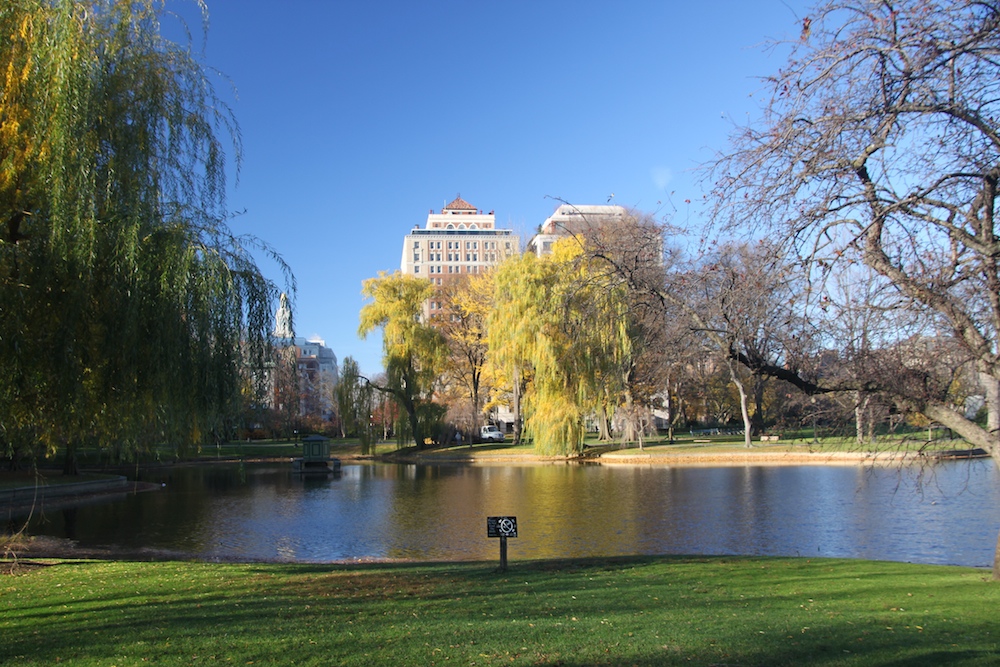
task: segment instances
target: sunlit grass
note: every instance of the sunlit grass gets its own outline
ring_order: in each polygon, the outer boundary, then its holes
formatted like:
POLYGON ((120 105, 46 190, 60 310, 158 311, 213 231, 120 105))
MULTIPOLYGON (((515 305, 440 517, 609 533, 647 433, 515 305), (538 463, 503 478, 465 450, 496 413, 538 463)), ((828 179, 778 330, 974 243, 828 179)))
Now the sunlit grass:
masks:
POLYGON ((256 664, 321 665, 556 665, 937 665, 942 664, 991 665, 1000 659, 1000 623, 995 614, 1000 592, 983 571, 961 568, 825 559, 669 557, 574 561, 513 563, 506 573, 497 572, 494 563, 341 566, 256 564, 61 562, 0 577, 0 662, 22 665, 256 664))
MULTIPOLYGON (((920 452, 970 448, 968 444, 958 438, 943 437, 938 431, 930 439, 926 430, 878 436, 872 440, 860 443, 853 437, 837 435, 813 437, 810 433, 800 431, 783 435, 772 441, 762 441, 758 436, 752 439, 752 450, 756 452, 822 453, 843 452, 865 453, 920 452)), ((691 435, 686 433, 676 436, 672 442, 666 436, 656 436, 645 440, 643 448, 647 454, 707 453, 746 453, 746 449, 742 435, 691 435)), ((624 449, 639 449, 637 444, 618 445, 614 443, 608 447, 612 451, 624 449)), ((602 444, 594 440, 587 443, 598 448, 602 444)))

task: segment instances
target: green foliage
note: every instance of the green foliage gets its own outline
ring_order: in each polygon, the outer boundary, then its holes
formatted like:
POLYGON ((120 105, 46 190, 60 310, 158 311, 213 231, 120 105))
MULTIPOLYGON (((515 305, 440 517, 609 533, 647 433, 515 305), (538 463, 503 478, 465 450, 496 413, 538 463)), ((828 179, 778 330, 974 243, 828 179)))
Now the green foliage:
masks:
POLYGON ((579 665, 831 665, 867 667, 874 665, 994 665, 1000 655, 996 639, 1000 626, 993 612, 1000 601, 1000 589, 983 581, 985 573, 974 569, 851 560, 719 557, 669 557, 517 562, 515 539, 509 572, 497 573, 492 563, 324 565, 101 562, 68 562, 2 576, 0 625, 7 662, 20 665, 192 664, 201 662, 364 666, 376 664, 579 665))
POLYGON ((433 288, 428 281, 396 272, 390 275, 381 271, 378 277, 364 281, 362 294, 372 300, 361 309, 359 335, 363 338, 379 327, 382 331, 384 355, 383 359, 387 379, 385 385, 376 385, 376 389, 391 394, 408 419, 409 433, 418 448, 424 447, 426 436, 434 434, 434 422, 439 411, 430 408, 436 381, 444 365, 447 353, 447 346, 443 337, 436 329, 421 322, 423 302, 431 295, 433 288))
POLYGON ((495 277, 494 307, 487 320, 490 364, 511 383, 518 374, 529 379, 525 402, 525 433, 533 438, 538 453, 564 455, 582 452, 585 416, 598 410, 607 395, 619 396, 623 375, 614 370, 631 357, 631 339, 628 334, 627 304, 625 291, 600 271, 593 261, 584 255, 576 238, 557 242, 553 255, 540 259, 530 254, 506 262, 498 268, 495 277))
POLYGON ((9 453, 41 444, 46 452, 92 445, 129 454, 152 442, 199 443, 228 434, 242 399, 255 396, 264 374, 257 371, 271 352, 267 332, 275 289, 261 274, 249 250, 257 241, 233 236, 223 222, 226 149, 216 133, 219 128, 233 137, 236 154, 240 151, 235 124, 188 45, 169 42, 159 32, 162 3, 156 0, 76 2, 69 0, 13 0, 0 6, 0 224, 0 304, 0 355, 5 371, 0 378, 0 441, 9 453))

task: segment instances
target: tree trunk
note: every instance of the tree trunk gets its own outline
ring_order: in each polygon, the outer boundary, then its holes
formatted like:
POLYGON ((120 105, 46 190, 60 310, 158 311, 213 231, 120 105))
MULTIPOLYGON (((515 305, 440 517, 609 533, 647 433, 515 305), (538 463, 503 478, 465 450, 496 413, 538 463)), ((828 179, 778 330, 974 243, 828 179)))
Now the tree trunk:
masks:
POLYGON ((741 414, 744 427, 744 445, 747 449, 752 447, 752 427, 748 405, 748 396, 744 384, 740 378, 734 363, 731 359, 727 359, 727 363, 730 373, 731 378, 738 390, 740 401, 741 414))
POLYGON ((986 430, 995 438, 1000 436, 1000 380, 987 373, 980 372, 979 377, 985 393, 985 406, 987 409, 987 421, 986 430))
POLYGON ((997 436, 992 434, 940 402, 927 401, 922 405, 914 404, 903 399, 897 399, 901 404, 923 414, 927 417, 951 429, 974 446, 981 448, 995 458, 1000 457, 1000 449, 997 442, 997 436))
POLYGON ((521 444, 522 432, 521 403, 521 383, 520 368, 515 366, 513 381, 513 410, 514 414, 513 435, 513 440, 515 445, 521 444))
POLYGON ((481 412, 480 387, 480 374, 473 370, 472 377, 471 389, 472 417, 472 422, 474 429, 478 432, 479 427, 483 425, 481 412))
POLYGON ((752 417, 753 433, 755 435, 763 433, 765 416, 763 406, 763 400, 765 388, 765 377, 759 373, 753 373, 753 380, 754 408, 754 413, 752 417))
POLYGON ((609 420, 607 406, 606 404, 601 404, 598 415, 598 424, 599 440, 602 442, 610 442, 611 436, 609 425, 609 420))
POLYGON ((674 429, 673 428, 675 415, 674 416, 675 407, 672 395, 670 377, 668 373, 666 385, 666 395, 664 401, 664 406, 666 414, 667 426, 668 444, 672 444, 673 442, 674 429))
POLYGON ((413 438, 417 449, 422 450, 425 445, 423 435, 420 428, 419 417, 413 404, 409 405, 407 410, 413 438))
POLYGON ((71 440, 65 443, 66 458, 64 462, 63 471, 63 476, 79 476, 79 471, 77 455, 77 444, 71 440))
MULTIPOLYGON (((980 373, 980 381, 985 391, 985 403, 987 410, 987 421, 986 430, 994 441, 1000 439, 1000 381, 988 373, 980 373)), ((995 550, 992 572, 992 579, 1000 582, 1000 533, 998 538, 995 550)), ((994 463, 1000 467, 1000 460, 994 455, 994 463)))
MULTIPOLYGON (((995 548, 994 561, 992 568, 992 579, 995 581, 1000 581, 1000 535, 999 533, 995 548)), ((995 465, 1000 466, 1000 459, 993 457, 995 465)))
POLYGON ((623 426, 621 439, 623 443, 628 442, 638 442, 640 451, 644 449, 644 445, 641 432, 641 427, 638 423, 638 417, 636 413, 632 392, 626 389, 625 393, 624 420, 622 420, 623 426))
MULTIPOLYGON (((972 445, 984 449, 993 459, 996 465, 1000 465, 1000 446, 998 446, 998 434, 989 432, 943 404, 929 401, 922 405, 913 403, 903 399, 897 399, 900 404, 919 412, 953 430, 972 445)), ((995 549, 993 571, 993 580, 1000 580, 1000 537, 998 537, 995 549)))
MULTIPOLYGON (((871 399, 870 395, 857 391, 856 393, 855 415, 856 429, 856 440, 858 445, 863 445, 865 441, 865 418, 869 410, 869 406, 871 399)), ((869 436, 871 427, 869 422, 869 436)))

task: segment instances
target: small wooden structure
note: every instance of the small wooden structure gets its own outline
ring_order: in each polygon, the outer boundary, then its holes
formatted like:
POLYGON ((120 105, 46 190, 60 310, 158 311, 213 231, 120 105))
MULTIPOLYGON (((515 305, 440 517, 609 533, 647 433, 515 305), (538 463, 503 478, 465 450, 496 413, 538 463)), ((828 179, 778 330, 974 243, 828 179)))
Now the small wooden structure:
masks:
POLYGON ((329 439, 319 435, 310 435, 302 439, 303 456, 293 461, 293 470, 301 474, 311 474, 316 473, 325 474, 339 470, 341 465, 338 459, 331 459, 329 439))

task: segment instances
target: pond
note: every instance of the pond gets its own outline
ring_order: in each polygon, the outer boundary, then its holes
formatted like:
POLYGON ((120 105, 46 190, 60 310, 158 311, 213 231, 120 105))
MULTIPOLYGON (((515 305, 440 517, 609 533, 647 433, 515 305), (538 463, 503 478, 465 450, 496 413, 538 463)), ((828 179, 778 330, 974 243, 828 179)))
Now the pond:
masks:
POLYGON ((217 464, 146 471, 141 478, 163 484, 160 490, 43 512, 32 517, 28 533, 72 538, 85 546, 143 547, 176 550, 208 558, 265 559, 311 562, 367 558, 399 558, 425 560, 488 560, 498 558, 498 541, 486 537, 486 516, 516 515, 519 535, 508 542, 510 560, 644 554, 730 554, 846 557, 988 567, 991 563, 1000 523, 1000 476, 990 459, 899 469, 829 466, 660 467, 579 465, 515 465, 501 466, 346 464, 338 476, 302 478, 282 464, 217 464))

